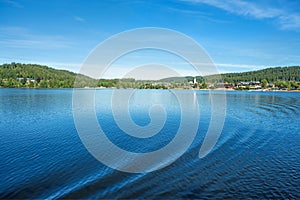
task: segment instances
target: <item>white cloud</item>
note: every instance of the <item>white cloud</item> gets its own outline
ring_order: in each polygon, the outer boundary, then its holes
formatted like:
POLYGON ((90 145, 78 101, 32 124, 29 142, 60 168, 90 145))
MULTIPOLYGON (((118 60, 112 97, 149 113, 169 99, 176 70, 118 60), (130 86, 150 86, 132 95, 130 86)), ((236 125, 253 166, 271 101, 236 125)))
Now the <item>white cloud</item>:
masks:
POLYGON ((205 4, 213 6, 221 9, 233 14, 249 17, 257 19, 271 19, 275 20, 281 29, 298 30, 300 29, 300 16, 298 13, 292 12, 283 7, 277 8, 270 5, 263 5, 249 1, 239 0, 225 0, 227 1, 219 0, 183 0, 183 1, 192 3, 197 4, 205 4))
POLYGON ((3 0, 1 1, 13 7, 20 8, 21 8, 23 7, 24 6, 19 3, 15 1, 11 0, 3 0))

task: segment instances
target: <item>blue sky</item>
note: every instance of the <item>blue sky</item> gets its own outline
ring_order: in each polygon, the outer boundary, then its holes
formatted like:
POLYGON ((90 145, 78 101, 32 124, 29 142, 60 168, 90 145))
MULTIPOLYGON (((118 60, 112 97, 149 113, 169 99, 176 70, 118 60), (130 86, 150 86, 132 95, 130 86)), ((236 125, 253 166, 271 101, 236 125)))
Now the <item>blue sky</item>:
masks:
POLYGON ((157 1, 135 0, 128 1, 118 0, 91 0, 87 1, 77 0, 53 0, 49 1, 33 0, 0 0, 0 63, 14 62, 47 64, 52 67, 66 69, 77 72, 91 50, 101 42, 114 34, 130 29, 146 27, 159 27, 171 29, 181 32, 191 37, 201 45, 211 57, 220 71, 225 72, 246 71, 276 66, 300 65, 300 0, 262 0, 258 1, 232 0, 177 0, 157 1))

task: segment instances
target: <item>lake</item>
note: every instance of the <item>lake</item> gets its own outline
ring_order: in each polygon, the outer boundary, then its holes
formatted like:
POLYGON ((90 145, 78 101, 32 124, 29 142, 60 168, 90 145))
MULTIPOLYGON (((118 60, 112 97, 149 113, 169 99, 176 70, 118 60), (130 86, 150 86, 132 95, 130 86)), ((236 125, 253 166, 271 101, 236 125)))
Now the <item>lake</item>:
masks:
MULTIPOLYGON (((204 158, 199 158, 199 151, 209 127, 212 113, 211 99, 221 95, 221 91, 176 91, 183 96, 191 96, 197 100, 197 104, 189 103, 191 110, 199 109, 199 117, 189 113, 185 115, 187 127, 192 127, 196 123, 198 127, 191 143, 178 158, 174 159, 172 153, 177 154, 177 150, 161 157, 161 161, 172 160, 169 164, 152 172, 128 173, 109 167, 96 159, 83 144, 73 117, 72 104, 73 89, 0 89, 0 178, 0 198, 47 198, 51 199, 62 198, 148 198, 152 199, 163 198, 279 198, 300 199, 300 93, 284 92, 226 91, 226 109, 225 122, 219 139, 211 151, 204 158)), ((171 90, 138 90, 126 101, 131 119, 126 122, 126 112, 119 112, 124 102, 120 98, 116 100, 116 112, 112 111, 111 97, 115 90, 111 89, 97 89, 95 93, 95 116, 110 141, 125 151, 140 154, 159 150, 173 141, 182 121, 181 103, 171 90), (151 125, 151 120, 158 122, 165 120, 157 134, 149 137, 140 138, 124 134, 132 121, 139 127, 151 125), (161 105, 156 111, 151 118, 148 110, 154 105, 161 105), (118 125, 123 123, 128 126, 122 130, 118 125), (119 116, 120 122, 115 121, 115 115, 119 116)), ((118 167, 130 164, 126 159, 119 159, 118 167)), ((88 119, 87 112, 82 105, 81 118, 88 119)), ((182 134, 192 134, 192 129, 184 128, 182 134)), ((77 92, 83 97, 88 90, 83 89, 77 92)), ((102 153, 109 156, 110 150, 103 148, 102 153)), ((149 133, 158 127, 149 126, 149 133)), ((121 90, 125 95, 133 90, 121 90)), ((96 142, 97 136, 93 136, 96 142)))

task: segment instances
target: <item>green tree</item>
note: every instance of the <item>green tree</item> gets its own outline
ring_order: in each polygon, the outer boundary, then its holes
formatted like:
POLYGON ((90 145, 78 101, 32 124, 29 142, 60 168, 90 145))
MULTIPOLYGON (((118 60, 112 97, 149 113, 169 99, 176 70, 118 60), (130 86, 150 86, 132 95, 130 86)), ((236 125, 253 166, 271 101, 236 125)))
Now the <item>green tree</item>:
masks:
POLYGON ((43 88, 47 88, 48 86, 47 82, 45 80, 41 80, 39 84, 40 87, 43 88))
POLYGON ((261 84, 262 88, 266 88, 268 85, 268 81, 265 79, 264 78, 261 82, 261 84))

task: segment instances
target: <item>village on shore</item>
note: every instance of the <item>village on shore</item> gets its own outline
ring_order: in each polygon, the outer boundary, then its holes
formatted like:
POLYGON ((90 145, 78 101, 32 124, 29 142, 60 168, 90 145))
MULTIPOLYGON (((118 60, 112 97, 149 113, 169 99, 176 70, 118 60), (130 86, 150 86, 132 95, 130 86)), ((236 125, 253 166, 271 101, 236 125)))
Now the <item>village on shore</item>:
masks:
POLYGON ((189 80, 181 81, 150 81, 136 80, 132 78, 122 79, 100 79, 98 83, 98 87, 103 88, 121 88, 130 89, 128 88, 137 89, 172 89, 195 90, 245 90, 254 91, 252 90, 259 91, 300 91, 299 86, 297 82, 293 83, 284 81, 278 81, 275 83, 269 83, 265 80, 259 81, 248 81, 250 82, 243 81, 235 83, 230 83, 226 82, 222 83, 221 82, 217 83, 210 83, 203 80, 198 82, 195 76, 194 80, 187 81, 189 80))
POLYGON ((288 83, 279 81, 275 83, 268 83, 265 79, 260 82, 261 81, 243 81, 235 83, 230 83, 226 82, 222 83, 216 83, 204 84, 207 88, 203 88, 203 83, 197 83, 196 79, 195 78, 193 82, 189 82, 191 88, 208 89, 221 90, 246 90, 267 91, 299 91, 298 85, 294 86, 293 84, 288 83))

